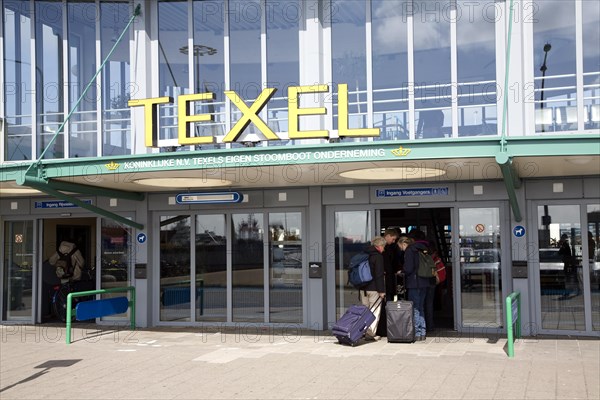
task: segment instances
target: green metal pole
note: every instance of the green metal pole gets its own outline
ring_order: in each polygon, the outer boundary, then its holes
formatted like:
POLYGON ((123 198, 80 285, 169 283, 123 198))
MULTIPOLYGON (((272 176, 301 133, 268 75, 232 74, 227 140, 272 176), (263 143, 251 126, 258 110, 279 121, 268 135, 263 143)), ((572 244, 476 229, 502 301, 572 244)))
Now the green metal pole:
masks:
POLYGON ((72 298, 74 293, 69 293, 67 296, 67 302, 66 323, 66 343, 69 344, 71 343, 71 331, 72 309, 72 298))
POLYGON ((512 317, 512 302, 511 300, 512 298, 510 294, 506 299, 507 318, 506 322, 507 322, 507 346, 508 355, 510 358, 514 357, 514 343, 512 317))
POLYGON ((517 309, 518 313, 516 331, 516 337, 517 339, 521 338, 521 296, 520 292, 518 292, 517 297, 517 309))
POLYGON ((118 292, 122 292, 126 291, 131 293, 131 299, 129 303, 130 308, 131 312, 130 323, 131 330, 135 330, 135 305, 136 301, 135 288, 134 286, 130 286, 122 288, 103 289, 79 292, 75 292, 67 294, 66 337, 66 343, 71 345, 72 305, 72 298, 74 297, 89 296, 98 294, 102 294, 118 292))
POLYGON ((506 151, 506 123, 507 117, 508 99, 509 77, 509 70, 510 62, 512 33, 513 19, 513 0, 511 0, 509 6, 509 24, 508 39, 506 51, 505 74, 504 96, 502 121, 501 136, 501 150, 502 152, 506 151))
POLYGON ((135 330, 135 324, 136 312, 135 314, 136 306, 136 294, 135 287, 131 286, 131 290, 130 313, 130 328, 131 330, 135 330))

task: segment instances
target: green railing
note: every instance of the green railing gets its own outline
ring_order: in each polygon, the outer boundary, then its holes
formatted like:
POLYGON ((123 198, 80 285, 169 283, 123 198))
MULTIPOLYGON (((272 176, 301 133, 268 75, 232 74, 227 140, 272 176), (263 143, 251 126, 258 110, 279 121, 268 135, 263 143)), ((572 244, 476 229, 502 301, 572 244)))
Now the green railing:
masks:
POLYGON ((512 358, 514 355, 514 340, 521 337, 521 309, 520 292, 512 292, 506 299, 506 306, 507 314, 506 321, 508 341, 508 356, 512 358), (514 334, 512 333, 514 328, 514 334))
POLYGON ((72 314, 74 310, 72 306, 72 300, 74 297, 89 296, 100 294, 120 292, 131 292, 129 301, 130 317, 130 326, 131 330, 135 330, 135 304, 136 300, 135 291, 135 287, 131 286, 126 287, 106 289, 69 293, 67 296, 66 325, 66 343, 71 344, 71 336, 72 314))

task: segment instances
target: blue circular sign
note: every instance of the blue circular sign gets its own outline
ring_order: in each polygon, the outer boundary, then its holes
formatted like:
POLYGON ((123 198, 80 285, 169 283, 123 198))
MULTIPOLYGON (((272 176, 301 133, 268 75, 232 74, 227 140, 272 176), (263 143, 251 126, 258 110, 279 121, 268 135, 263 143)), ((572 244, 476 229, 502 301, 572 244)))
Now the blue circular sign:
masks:
POLYGON ((137 241, 142 244, 147 240, 147 235, 144 233, 139 233, 137 236, 137 241))
POLYGON ((520 225, 518 225, 513 228, 513 235, 516 237, 521 237, 525 236, 525 227, 520 225))

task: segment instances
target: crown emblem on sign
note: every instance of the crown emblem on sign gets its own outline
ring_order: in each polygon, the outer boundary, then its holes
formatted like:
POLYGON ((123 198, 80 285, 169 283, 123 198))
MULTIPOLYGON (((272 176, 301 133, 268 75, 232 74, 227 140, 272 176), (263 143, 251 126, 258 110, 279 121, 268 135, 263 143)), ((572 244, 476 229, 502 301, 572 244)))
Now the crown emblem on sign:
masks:
POLYGON ((105 164, 105 165, 107 169, 113 171, 119 168, 120 164, 116 163, 113 161, 109 162, 111 163, 105 164))
POLYGON ((407 156, 411 151, 411 149, 403 148, 401 145, 399 148, 391 150, 391 153, 396 156, 398 157, 407 156))

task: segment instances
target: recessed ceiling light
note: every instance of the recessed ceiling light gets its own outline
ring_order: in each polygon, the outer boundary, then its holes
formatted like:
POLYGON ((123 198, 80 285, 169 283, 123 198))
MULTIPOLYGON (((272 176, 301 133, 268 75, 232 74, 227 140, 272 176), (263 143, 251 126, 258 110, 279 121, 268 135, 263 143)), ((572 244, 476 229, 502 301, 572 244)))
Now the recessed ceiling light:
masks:
POLYGON ((430 178, 443 175, 447 172, 441 169, 435 168, 408 166, 410 167, 369 168, 365 169, 353 170, 340 173, 339 175, 346 178, 368 180, 399 180, 422 179, 430 178))
POLYGON ((576 165, 584 165, 589 163, 592 159, 591 157, 584 156, 581 156, 577 157, 570 157, 565 159, 568 163, 576 165))
POLYGON ((19 195, 20 194, 24 195, 29 194, 40 194, 42 193, 38 190, 31 188, 0 188, 0 196, 7 194, 19 195))
POLYGON ((170 188, 188 188, 211 187, 217 187, 228 186, 232 184, 231 181, 222 179, 200 178, 145 178, 132 181, 135 182, 134 183, 147 186, 170 188))

